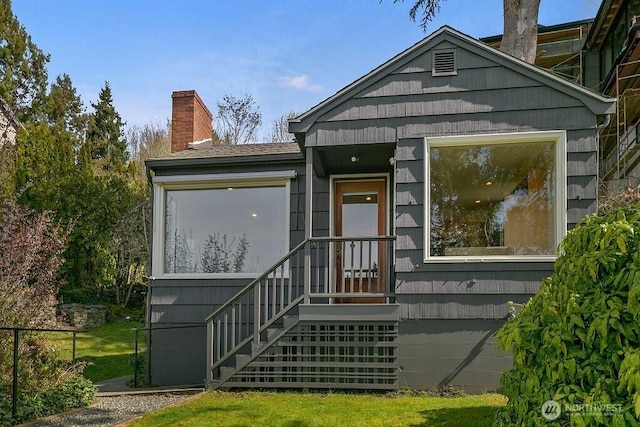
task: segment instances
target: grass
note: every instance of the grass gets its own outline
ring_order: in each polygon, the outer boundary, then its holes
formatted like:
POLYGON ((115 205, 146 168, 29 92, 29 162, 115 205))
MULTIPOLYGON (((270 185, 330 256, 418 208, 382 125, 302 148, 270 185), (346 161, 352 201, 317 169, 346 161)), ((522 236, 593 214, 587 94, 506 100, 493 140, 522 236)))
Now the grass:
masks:
MULTIPOLYGON (((77 333, 76 338, 76 359, 88 362, 88 366, 84 369, 84 376, 94 382, 133 374, 133 369, 130 363, 130 359, 134 353, 135 333, 132 328, 143 328, 143 324, 139 322, 127 322, 123 320, 115 320, 95 328, 91 328, 88 333, 77 333)), ((72 353, 72 338, 70 333, 50 333, 49 338, 57 344, 61 359, 71 359, 72 353)), ((139 352, 144 351, 145 337, 144 332, 139 332, 139 352)))
POLYGON ((473 426, 478 427, 491 426, 496 410, 506 403, 506 397, 496 394, 488 394, 476 396, 438 397, 425 394, 410 394, 386 395, 374 394, 249 392, 237 393, 212 391, 204 394, 199 398, 182 405, 167 408, 147 414, 131 425, 136 427, 169 425, 174 426, 278 426, 287 427, 326 426, 429 426, 438 427, 473 426))

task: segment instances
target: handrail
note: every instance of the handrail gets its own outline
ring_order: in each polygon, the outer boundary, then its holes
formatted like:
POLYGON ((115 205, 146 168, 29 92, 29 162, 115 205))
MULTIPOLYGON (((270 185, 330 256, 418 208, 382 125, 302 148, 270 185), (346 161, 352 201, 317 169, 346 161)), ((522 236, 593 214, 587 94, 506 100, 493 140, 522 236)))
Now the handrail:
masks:
POLYGON ((205 319, 205 323, 219 314, 226 309, 231 307, 235 300, 236 300, 248 291, 252 289, 254 285, 267 277, 282 264, 291 258, 296 253, 307 244, 310 239, 306 239, 279 260, 274 263, 270 268, 247 285, 234 296, 205 319))
POLYGON ((393 245, 384 243, 395 241, 395 236, 366 236, 362 237, 333 236, 307 238, 232 297, 206 318, 207 330, 207 382, 217 376, 213 373, 226 361, 251 343, 251 356, 255 357, 263 346, 264 333, 300 303, 322 298, 324 302, 347 301, 339 298, 375 298, 378 302, 388 301, 392 294, 388 289, 392 282, 391 269, 393 254, 393 245), (335 276, 337 270, 341 273, 335 276))
POLYGON ((253 341, 253 349, 257 348, 261 341, 261 335, 264 330, 284 316, 289 310, 301 301, 300 295, 305 293, 301 284, 292 285, 293 278, 292 259, 300 254, 302 250, 308 247, 310 239, 306 239, 246 286, 209 316, 206 319, 208 329, 207 334, 207 355, 209 370, 208 379, 212 370, 219 366, 239 350, 253 341), (284 267, 288 267, 287 274, 284 267))
POLYGON ((354 237, 348 236, 333 236, 329 237, 313 237, 305 239, 287 254, 277 261, 267 270, 247 285, 229 300, 205 319, 206 322, 213 318, 229 307, 242 295, 253 288, 256 283, 259 282, 267 277, 282 264, 288 260, 308 243, 317 242, 336 242, 346 240, 359 240, 382 241, 395 240, 395 236, 358 236, 354 237))

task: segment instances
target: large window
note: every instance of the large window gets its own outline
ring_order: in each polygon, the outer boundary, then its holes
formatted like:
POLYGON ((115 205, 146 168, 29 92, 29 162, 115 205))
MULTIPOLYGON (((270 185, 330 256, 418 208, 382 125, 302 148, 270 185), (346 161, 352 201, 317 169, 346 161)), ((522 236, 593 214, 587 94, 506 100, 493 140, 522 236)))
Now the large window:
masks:
POLYGON ((287 179, 256 181, 227 181, 207 183, 184 183, 164 185, 156 194, 163 200, 156 203, 156 209, 162 210, 162 234, 158 232, 155 238, 161 241, 162 245, 154 245, 154 265, 161 264, 161 268, 155 267, 156 274, 255 276, 263 272, 286 254, 288 247, 288 190, 287 179))
POLYGON ((564 216, 564 171, 565 153, 563 132, 533 133, 468 137, 447 137, 427 139, 427 200, 426 211, 429 226, 426 231, 426 259, 464 259, 547 258, 555 256, 556 247, 566 228, 564 216))

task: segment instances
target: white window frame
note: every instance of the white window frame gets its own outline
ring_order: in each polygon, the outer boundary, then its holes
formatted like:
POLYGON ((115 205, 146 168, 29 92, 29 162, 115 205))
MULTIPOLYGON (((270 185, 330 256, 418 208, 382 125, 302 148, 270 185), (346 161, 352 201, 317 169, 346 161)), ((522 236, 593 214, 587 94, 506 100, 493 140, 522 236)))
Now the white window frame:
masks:
POLYGON ((424 228, 424 263, 479 262, 517 262, 528 261, 553 262, 557 257, 558 246, 567 233, 567 203, 566 196, 567 178, 566 174, 567 152, 566 146, 567 144, 566 131, 562 130, 523 132, 515 133, 467 135, 432 137, 425 138, 425 192, 424 215, 425 219, 424 228), (555 224, 556 254, 552 255, 489 255, 473 256, 469 255, 461 256, 431 256, 430 251, 431 223, 430 192, 430 148, 458 146, 472 146, 525 143, 537 143, 555 143, 556 180, 555 185, 555 224))
POLYGON ((283 249, 285 254, 290 251, 290 181, 297 176, 294 170, 259 173, 241 173, 206 175, 184 175, 156 176, 152 178, 153 188, 153 225, 152 265, 151 272, 154 279, 213 279, 236 278, 256 278, 264 272, 250 273, 168 273, 164 272, 165 231, 165 212, 166 194, 168 190, 216 189, 230 187, 284 187, 285 195, 285 234, 284 239, 285 245, 283 249))

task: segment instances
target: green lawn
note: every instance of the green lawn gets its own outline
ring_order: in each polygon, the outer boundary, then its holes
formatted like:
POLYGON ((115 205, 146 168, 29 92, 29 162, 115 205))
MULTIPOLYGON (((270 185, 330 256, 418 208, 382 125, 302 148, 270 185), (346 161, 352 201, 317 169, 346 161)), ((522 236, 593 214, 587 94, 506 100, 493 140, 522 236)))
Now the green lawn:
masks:
MULTIPOLYGON (((139 322, 127 322, 123 320, 116 320, 95 328, 91 328, 88 333, 77 333, 76 338, 76 358, 90 363, 84 370, 85 377, 95 382, 127 375, 133 375, 133 369, 130 363, 130 358, 134 355, 135 328, 143 328, 143 324, 139 322)), ((71 359, 72 349, 72 337, 70 333, 50 333, 49 338, 56 343, 61 359, 71 359)), ((142 330, 139 334, 139 352, 145 351, 145 336, 142 330)))
POLYGON ((204 394, 200 397, 183 405, 163 409, 146 415, 131 425, 136 426, 277 426, 287 427, 322 426, 440 426, 444 427, 467 426, 481 427, 491 425, 496 410, 506 403, 506 397, 496 394, 488 394, 477 396, 436 397, 425 394, 390 395, 329 393, 285 393, 249 392, 237 393, 212 391, 204 394))

